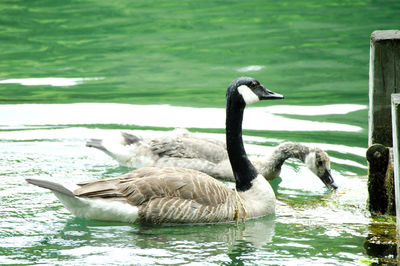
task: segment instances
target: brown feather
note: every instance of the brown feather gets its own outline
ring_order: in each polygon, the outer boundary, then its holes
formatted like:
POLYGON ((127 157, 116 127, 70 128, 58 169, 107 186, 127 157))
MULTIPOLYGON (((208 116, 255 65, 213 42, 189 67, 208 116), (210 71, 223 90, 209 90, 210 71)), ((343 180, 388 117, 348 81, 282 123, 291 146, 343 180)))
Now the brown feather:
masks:
POLYGON ((141 168, 119 177, 93 181, 78 184, 82 186, 73 192, 79 197, 116 199, 125 201, 132 205, 139 207, 139 218, 141 222, 164 223, 185 223, 189 222, 193 223, 212 222, 231 220, 234 215, 235 202, 232 191, 220 182, 209 176, 200 172, 194 170, 178 168, 141 168), (215 212, 218 208, 219 212, 215 212), (224 208, 228 210, 223 211, 224 208))

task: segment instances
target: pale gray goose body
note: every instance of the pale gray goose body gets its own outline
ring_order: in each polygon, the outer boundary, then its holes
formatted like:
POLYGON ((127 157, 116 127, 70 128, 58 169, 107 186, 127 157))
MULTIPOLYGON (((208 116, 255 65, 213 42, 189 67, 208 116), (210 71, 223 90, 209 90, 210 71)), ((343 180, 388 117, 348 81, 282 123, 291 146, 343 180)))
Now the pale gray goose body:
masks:
MULTIPOLYGON (((210 175, 218 169, 216 167, 220 162, 225 161, 230 169, 225 143, 214 139, 201 137, 184 129, 177 129, 159 137, 145 138, 123 132, 120 138, 92 139, 87 142, 87 146, 99 149, 114 159, 121 165, 133 168, 150 167, 179 167, 192 169, 204 172, 210 175)), ((232 178, 233 179, 232 171, 230 170, 232 178)))
POLYGON ((249 160, 244 149, 242 138, 242 125, 243 113, 245 106, 257 101, 267 99, 280 99, 284 97, 266 89, 257 81, 251 78, 238 78, 231 83, 226 94, 226 135, 228 154, 232 167, 236 184, 236 190, 229 189, 226 185, 203 173, 194 170, 182 168, 142 168, 116 178, 86 182, 70 187, 49 181, 34 179, 26 179, 29 183, 52 190, 67 208, 76 216, 90 219, 111 221, 157 223, 201 223, 228 222, 268 215, 275 212, 275 196, 271 187, 264 177, 259 174, 249 160))
MULTIPOLYGON (((235 181, 224 142, 211 138, 202 137, 183 129, 177 129, 160 137, 144 138, 123 132, 120 139, 111 138, 109 139, 93 139, 88 141, 86 146, 96 148, 104 152, 124 166, 135 168, 147 167, 151 166, 158 167, 179 167, 197 170, 216 178, 231 181, 235 181)), ((294 158, 302 161, 328 188, 333 189, 337 188, 331 175, 330 160, 326 152, 317 147, 293 142, 285 142, 276 147, 269 156, 249 156, 250 160, 256 168, 259 173, 269 180, 279 176, 283 163, 290 158, 294 158)))

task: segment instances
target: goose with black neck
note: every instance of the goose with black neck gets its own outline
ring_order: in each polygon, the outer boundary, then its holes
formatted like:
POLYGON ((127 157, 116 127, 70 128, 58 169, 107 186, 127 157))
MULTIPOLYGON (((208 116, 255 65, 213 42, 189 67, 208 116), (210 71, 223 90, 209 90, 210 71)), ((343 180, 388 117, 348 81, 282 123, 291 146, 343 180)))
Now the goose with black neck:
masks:
POLYGON ((228 154, 236 182, 236 189, 232 190, 228 186, 201 172, 183 168, 163 168, 151 167, 138 169, 118 177, 81 183, 74 185, 65 185, 50 181, 35 179, 26 179, 30 183, 51 190, 72 213, 79 217, 97 220, 142 223, 205 223, 230 222, 268 215, 275 212, 275 195, 268 181, 258 173, 248 158, 243 145, 242 132, 243 111, 246 106, 259 100, 282 99, 283 96, 270 91, 265 88, 255 79, 243 77, 235 80, 229 85, 226 96, 226 133, 228 154))
POLYGON ((236 189, 239 191, 247 191, 251 186, 251 181, 259 175, 257 171, 248 158, 248 157, 244 148, 242 136, 242 123, 244 110, 246 106, 251 104, 260 100, 275 99, 283 99, 283 96, 272 92, 264 88, 258 81, 251 78, 242 78, 234 81, 228 89, 226 97, 226 142, 229 160, 230 160, 236 183, 236 189))

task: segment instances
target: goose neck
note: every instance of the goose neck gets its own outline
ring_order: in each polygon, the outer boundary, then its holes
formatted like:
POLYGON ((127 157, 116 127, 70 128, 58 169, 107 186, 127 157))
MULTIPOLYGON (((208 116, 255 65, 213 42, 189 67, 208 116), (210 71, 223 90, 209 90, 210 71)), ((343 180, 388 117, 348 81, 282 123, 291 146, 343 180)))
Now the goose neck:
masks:
POLYGON ((298 159, 304 163, 306 157, 308 153, 309 155, 309 149, 308 147, 298 143, 289 142, 279 145, 274 151, 271 156, 272 160, 271 160, 273 165, 275 169, 280 169, 282 165, 287 159, 292 158, 298 159))
POLYGON ((257 177, 257 171, 254 167, 249 160, 243 145, 242 132, 242 127, 243 115, 245 104, 243 103, 230 101, 228 97, 227 105, 226 122, 226 139, 228 154, 231 165, 235 179, 236 183, 236 189, 239 191, 245 191, 251 188, 251 181, 257 177))

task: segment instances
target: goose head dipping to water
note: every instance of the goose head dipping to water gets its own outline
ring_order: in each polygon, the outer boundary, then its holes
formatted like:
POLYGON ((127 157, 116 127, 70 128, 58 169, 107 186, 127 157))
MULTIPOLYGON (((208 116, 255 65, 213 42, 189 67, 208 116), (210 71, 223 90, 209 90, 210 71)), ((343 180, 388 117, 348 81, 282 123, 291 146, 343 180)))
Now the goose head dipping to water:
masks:
POLYGON ((244 149, 242 138, 242 120, 245 106, 260 100, 275 99, 282 99, 283 96, 270 91, 265 88, 255 79, 243 77, 235 80, 229 85, 226 95, 226 137, 229 159, 231 163, 236 183, 236 189, 232 191, 228 186, 201 172, 183 168, 162 168, 152 167, 139 169, 118 177, 81 183, 71 186, 66 186, 51 181, 35 179, 26 179, 30 183, 51 190, 72 213, 79 217, 97 220, 129 222, 154 223, 204 223, 229 222, 268 215, 275 212, 275 195, 268 181, 261 175, 257 171, 248 158, 244 149))
POLYGON ((330 161, 328 154, 320 148, 313 146, 308 146, 300 143, 292 142, 285 142, 275 148, 268 158, 261 156, 250 157, 252 162, 260 173, 268 180, 271 180, 280 175, 282 166, 285 161, 290 158, 294 158, 303 162, 315 175, 319 177, 322 182, 330 189, 337 189, 337 186, 331 174, 330 161))

